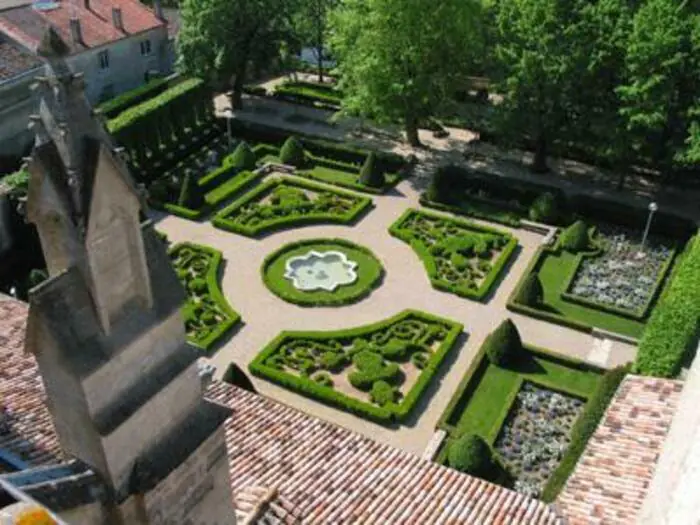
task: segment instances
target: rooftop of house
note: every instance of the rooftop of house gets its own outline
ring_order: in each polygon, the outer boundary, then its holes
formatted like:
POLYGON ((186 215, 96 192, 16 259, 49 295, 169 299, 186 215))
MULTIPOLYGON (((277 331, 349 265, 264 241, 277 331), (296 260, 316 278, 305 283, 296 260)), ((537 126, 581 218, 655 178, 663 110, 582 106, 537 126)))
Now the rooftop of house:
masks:
MULTIPOLYGON (((437 522, 535 524, 576 523, 598 523, 601 516, 612 517, 618 524, 635 515, 646 492, 659 451, 679 398, 681 382, 631 376, 623 383, 558 502, 553 507, 523 495, 455 471, 375 441, 272 400, 221 382, 213 382, 206 396, 233 409, 233 415, 225 423, 234 505, 239 516, 253 517, 252 523, 391 523, 402 522, 433 523, 437 522)), ((0 378, 0 392, 6 420, 0 427, 0 446, 34 465, 64 460, 45 402, 43 387, 33 357, 22 353, 28 306, 0 295, 0 378)))
POLYGON ((98 47, 164 25, 164 21, 157 18, 152 9, 135 0, 111 0, 107 3, 103 0, 50 0, 27 4, 21 4, 5 9, 0 3, 0 33, 4 33, 11 39, 32 51, 36 50, 48 26, 53 26, 69 47, 72 54, 79 53, 88 49, 98 47), (71 18, 79 19, 82 41, 76 42, 71 36, 71 18), (116 27, 113 20, 112 8, 120 8, 123 25, 123 30, 116 27))
POLYGON ((0 41, 0 82, 37 68, 42 66, 43 62, 32 54, 8 42, 0 41))

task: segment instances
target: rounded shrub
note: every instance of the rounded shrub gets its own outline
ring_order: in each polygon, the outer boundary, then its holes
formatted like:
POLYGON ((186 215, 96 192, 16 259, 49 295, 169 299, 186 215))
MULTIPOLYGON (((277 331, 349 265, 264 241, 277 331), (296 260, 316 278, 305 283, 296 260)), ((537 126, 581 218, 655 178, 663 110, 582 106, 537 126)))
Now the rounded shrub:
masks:
POLYGON ((200 278, 196 278, 191 280, 188 286, 189 291, 195 293, 200 294, 206 292, 208 287, 207 283, 204 279, 200 278))
POLYGON ((516 302, 528 306, 533 306, 541 302, 543 298, 543 288, 539 277, 536 273, 532 273, 527 276, 520 289, 516 298, 516 302))
POLYGON ((384 186, 385 182, 383 173, 376 167, 376 154, 372 151, 367 156, 359 174, 359 183, 375 188, 380 188, 384 186))
POLYGON ((495 365, 502 366, 509 364, 518 356, 522 347, 522 342, 517 328, 511 319, 506 319, 488 336, 485 343, 486 347, 485 352, 490 362, 495 365))
POLYGON ((555 223, 560 213, 560 207, 555 196, 549 192, 545 192, 535 199, 529 210, 529 217, 531 221, 546 223, 555 223))
POLYGON ((396 400, 396 388, 384 381, 381 380, 374 383, 370 392, 370 397, 372 401, 380 406, 384 406, 396 400))
POLYGON ((243 170, 253 170, 256 166, 256 156, 246 141, 241 141, 236 148, 230 159, 230 165, 243 170))
POLYGON ((450 444, 448 451, 448 462, 451 467, 462 472, 482 478, 487 479, 491 479, 498 468, 493 459, 491 450, 489 446, 480 436, 473 434, 465 434, 450 444))
POLYGON ((561 246, 568 251, 573 252, 579 252, 586 249, 589 245, 589 234, 587 225, 583 220, 578 220, 564 230, 561 234, 561 246))
POLYGON ((280 161, 284 164, 291 165, 297 167, 303 166, 306 157, 303 146, 299 140, 295 137, 291 135, 284 143, 280 151, 280 161))

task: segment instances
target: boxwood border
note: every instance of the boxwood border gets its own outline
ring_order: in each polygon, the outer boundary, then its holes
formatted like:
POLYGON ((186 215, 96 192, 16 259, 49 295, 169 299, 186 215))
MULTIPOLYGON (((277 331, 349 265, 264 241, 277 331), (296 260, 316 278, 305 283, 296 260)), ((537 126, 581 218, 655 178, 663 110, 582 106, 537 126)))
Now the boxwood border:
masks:
POLYGON ((216 227, 223 230, 241 234, 250 237, 255 237, 263 233, 268 233, 288 228, 311 224, 329 223, 334 224, 351 224, 358 220, 373 207, 373 201, 368 197, 337 189, 335 187, 316 184, 311 182, 284 177, 275 177, 267 180, 218 212, 212 219, 212 224, 216 227), (255 226, 245 226, 227 218, 227 216, 241 207, 256 199, 273 188, 282 184, 317 191, 325 191, 359 200, 357 205, 343 215, 334 215, 326 213, 315 213, 294 217, 283 217, 270 219, 262 221, 255 226))
MULTIPOLYGON (((261 267, 261 276, 266 287, 277 296, 285 301, 304 307, 341 306, 355 303, 369 296, 374 290, 380 286, 385 274, 385 270, 380 260, 372 251, 365 247, 345 239, 335 238, 314 238, 294 241, 283 246, 266 256, 261 267), (279 289, 276 285, 272 283, 267 271, 272 262, 286 252, 298 248, 309 245, 317 246, 322 244, 334 245, 351 249, 364 253, 376 261, 379 272, 368 284, 351 295, 325 300, 311 297, 314 292, 310 292, 309 298, 304 300, 287 294, 279 289)), ((358 283, 353 283, 347 286, 353 286, 358 283)))
POLYGON ((501 276, 503 270, 510 260, 518 244, 518 239, 510 233, 501 231, 497 229, 484 226, 459 218, 446 216, 419 209, 408 208, 389 228, 389 233, 396 238, 409 244, 418 257, 422 261, 433 288, 451 293, 463 297, 479 301, 483 300, 492 290, 494 284, 501 276), (401 225, 408 217, 415 213, 425 215, 429 217, 450 221, 479 233, 488 233, 508 238, 508 242, 503 248, 502 252, 477 290, 473 291, 461 289, 438 279, 433 255, 429 253, 426 246, 401 230, 401 225))
POLYGON ((372 324, 341 330, 323 332, 313 331, 283 331, 265 347, 249 364, 249 371, 254 375, 289 389, 297 393, 364 418, 383 424, 404 421, 415 407, 418 400, 433 378, 450 350, 456 346, 457 339, 463 331, 463 325, 454 321, 421 311, 409 309, 389 318, 372 324), (393 324, 413 316, 426 320, 443 324, 449 327, 448 333, 439 348, 434 352, 414 384, 400 403, 391 403, 382 407, 345 395, 331 388, 320 385, 307 378, 303 378, 265 365, 266 359, 275 353, 283 342, 292 338, 300 338, 325 340, 335 338, 350 338, 360 336, 369 332, 389 327, 393 324))

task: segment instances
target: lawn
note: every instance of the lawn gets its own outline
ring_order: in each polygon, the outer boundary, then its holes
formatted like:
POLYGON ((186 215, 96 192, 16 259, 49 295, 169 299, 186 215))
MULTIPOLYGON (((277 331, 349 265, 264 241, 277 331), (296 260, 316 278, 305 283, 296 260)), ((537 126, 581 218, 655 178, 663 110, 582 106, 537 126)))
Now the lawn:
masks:
POLYGON ((544 294, 543 304, 538 307, 550 312, 602 329, 636 338, 640 337, 644 329, 645 322, 627 318, 595 308, 589 307, 564 300, 562 296, 571 275, 576 269, 576 255, 561 249, 558 253, 547 252, 543 257, 539 272, 544 294))
POLYGON ((276 88, 275 95, 289 95, 313 102, 317 102, 339 106, 342 98, 342 94, 336 90, 333 86, 311 82, 298 81, 296 82, 287 82, 276 88))

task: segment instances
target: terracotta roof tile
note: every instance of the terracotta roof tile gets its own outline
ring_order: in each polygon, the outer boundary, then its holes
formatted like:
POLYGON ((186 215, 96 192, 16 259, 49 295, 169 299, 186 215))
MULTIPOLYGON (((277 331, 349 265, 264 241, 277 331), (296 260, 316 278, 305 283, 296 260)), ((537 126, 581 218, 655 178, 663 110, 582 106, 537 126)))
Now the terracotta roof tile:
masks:
POLYGON ((557 505, 572 525, 594 523, 635 524, 637 514, 642 505, 682 390, 682 381, 632 376, 628 376, 623 382, 600 424, 591 438, 573 473, 557 500, 557 505))
POLYGON ((128 0, 92 1, 88 10, 83 0, 57 0, 57 8, 46 10, 37 10, 30 5, 0 11, 0 30, 28 49, 34 50, 38 47, 41 37, 50 24, 54 27, 73 53, 78 53, 90 48, 96 47, 161 26, 165 23, 158 19, 151 9, 136 0, 128 0), (80 22, 83 44, 75 43, 71 37, 70 20, 73 12, 80 22), (117 29, 112 22, 112 7, 121 8, 124 31, 117 29))

